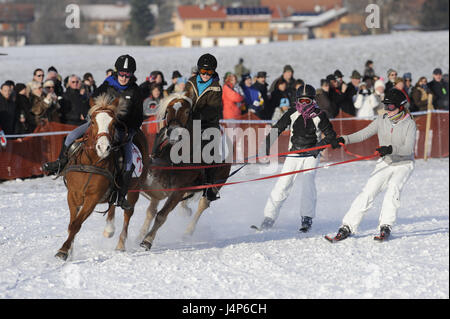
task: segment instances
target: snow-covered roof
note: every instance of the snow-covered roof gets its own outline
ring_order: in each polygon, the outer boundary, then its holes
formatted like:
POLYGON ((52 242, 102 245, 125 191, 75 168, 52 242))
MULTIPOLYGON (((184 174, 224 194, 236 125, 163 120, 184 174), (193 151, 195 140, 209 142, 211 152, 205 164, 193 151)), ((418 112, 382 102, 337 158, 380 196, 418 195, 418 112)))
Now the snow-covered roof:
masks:
POLYGON ((340 17, 342 15, 347 13, 349 11, 345 8, 341 8, 339 9, 332 9, 325 12, 315 17, 308 21, 303 23, 301 26, 304 27, 316 27, 321 26, 327 23, 328 22, 340 17))
POLYGON ((80 8, 82 14, 85 19, 90 20, 107 20, 122 21, 126 21, 130 19, 131 5, 81 5, 80 8))

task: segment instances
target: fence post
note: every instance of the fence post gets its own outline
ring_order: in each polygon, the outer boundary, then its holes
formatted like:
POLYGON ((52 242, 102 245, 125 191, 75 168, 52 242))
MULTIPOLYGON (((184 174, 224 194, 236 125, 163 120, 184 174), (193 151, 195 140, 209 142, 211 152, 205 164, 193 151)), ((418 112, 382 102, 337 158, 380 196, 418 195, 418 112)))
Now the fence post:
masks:
POLYGON ((431 124, 431 120, 432 112, 434 109, 432 104, 433 96, 431 93, 428 95, 427 114, 426 125, 424 147, 424 160, 427 161, 428 155, 428 148, 429 142, 428 144, 429 136, 429 132, 431 124))

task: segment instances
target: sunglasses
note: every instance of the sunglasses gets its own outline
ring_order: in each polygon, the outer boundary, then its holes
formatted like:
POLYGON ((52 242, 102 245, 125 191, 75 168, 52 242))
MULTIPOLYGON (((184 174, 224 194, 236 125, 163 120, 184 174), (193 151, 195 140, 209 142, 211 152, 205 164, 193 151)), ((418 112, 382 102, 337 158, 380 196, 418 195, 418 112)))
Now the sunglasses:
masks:
POLYGON ((395 73, 391 73, 390 76, 397 76, 399 74, 395 73))
POLYGON ((76 84, 80 83, 80 81, 71 81, 72 84, 76 84))
POLYGON ((43 77, 45 75, 43 74, 39 74, 35 76, 39 77, 43 77))
POLYGON ((52 86, 47 86, 44 88, 49 89, 53 89, 56 87, 52 86))
POLYGON ((397 107, 396 105, 392 104, 385 104, 384 109, 388 111, 394 111, 397 107))
POLYGON ((124 72, 118 72, 118 74, 120 77, 131 78, 133 74, 132 73, 124 72))
POLYGON ((297 101, 302 104, 311 104, 312 102, 313 101, 309 98, 299 98, 297 101))
POLYGON ((203 75, 208 75, 212 76, 215 72, 216 71, 212 70, 201 69, 200 68, 199 73, 203 75))

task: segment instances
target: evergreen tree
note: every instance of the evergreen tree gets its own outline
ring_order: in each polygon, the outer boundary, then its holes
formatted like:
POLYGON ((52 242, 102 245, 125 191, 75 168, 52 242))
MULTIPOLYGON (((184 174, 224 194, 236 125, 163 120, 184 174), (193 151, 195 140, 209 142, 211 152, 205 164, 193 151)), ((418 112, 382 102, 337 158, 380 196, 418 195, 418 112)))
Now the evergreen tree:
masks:
POLYGON ((146 38, 155 25, 155 21, 154 17, 149 8, 149 5, 153 3, 153 0, 131 0, 130 3, 131 7, 130 20, 130 24, 127 30, 127 44, 132 45, 143 45, 147 44, 146 38))
POLYGON ((426 28, 433 29, 449 29, 449 0, 428 0, 424 2, 422 7, 421 22, 422 26, 426 28))

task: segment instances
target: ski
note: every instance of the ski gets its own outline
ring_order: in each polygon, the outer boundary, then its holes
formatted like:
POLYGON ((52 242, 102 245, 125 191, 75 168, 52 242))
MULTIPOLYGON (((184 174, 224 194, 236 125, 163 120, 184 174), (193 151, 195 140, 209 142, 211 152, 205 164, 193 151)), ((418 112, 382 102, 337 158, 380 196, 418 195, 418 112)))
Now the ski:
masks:
POLYGON ((338 239, 335 237, 331 237, 327 235, 323 237, 325 238, 325 239, 331 243, 335 243, 341 240, 339 239, 338 239))
POLYGON ((257 231, 261 231, 263 230, 259 227, 255 225, 251 225, 250 228, 255 230, 257 231))
POLYGON ((385 234, 382 234, 378 235, 373 237, 375 238, 372 238, 376 241, 381 242, 388 240, 389 236, 383 235, 385 234))

